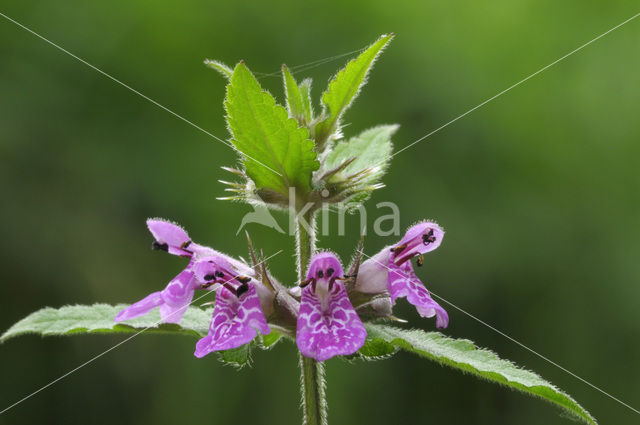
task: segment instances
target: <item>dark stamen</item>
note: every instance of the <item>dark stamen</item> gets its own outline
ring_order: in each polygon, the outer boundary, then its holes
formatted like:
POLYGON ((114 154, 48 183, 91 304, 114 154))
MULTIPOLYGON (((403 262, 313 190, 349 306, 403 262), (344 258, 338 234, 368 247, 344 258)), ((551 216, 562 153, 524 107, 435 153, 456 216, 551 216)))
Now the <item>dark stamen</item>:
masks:
POLYGON ((333 277, 335 278, 331 278, 329 282, 328 289, 330 291, 332 291, 333 288, 337 277, 333 277))
POLYGON ((422 235, 423 242, 426 246, 427 244, 435 242, 436 238, 434 234, 434 230, 433 229, 429 229, 428 233, 422 235))
POLYGON ((192 242, 190 239, 189 241, 185 242, 181 245, 181 248, 184 249, 188 248, 192 242))
POLYGON ((304 281, 300 282, 299 287, 303 288, 305 287, 315 279, 311 278, 304 281))
POLYGON ((244 285, 245 285, 252 280, 251 279, 250 277, 242 276, 237 276, 236 279, 244 285))
POLYGON ((239 298, 242 294, 246 293, 249 289, 249 287, 247 283, 245 281, 242 285, 237 288, 236 292, 236 296, 239 298))
POLYGON ((216 279, 216 278, 215 274, 207 274, 204 276, 204 280, 207 281, 211 281, 216 279))
POLYGON ((423 254, 418 254, 418 257, 416 261, 416 265, 419 267, 421 267, 424 263, 424 258, 423 254))
POLYGON ((407 244, 403 244, 396 247, 390 249, 390 251, 396 254, 396 255, 403 251, 407 246, 407 244))
POLYGON ((169 247, 167 243, 161 243, 157 241, 154 241, 152 244, 152 249, 155 250, 161 250, 167 252, 169 247))
POLYGON ((215 272, 215 275, 218 277, 222 278, 224 277, 224 273, 223 272, 218 270, 218 271, 215 272))
POLYGON ((317 274, 319 278, 323 278, 324 277, 324 273, 323 270, 319 270, 317 273, 317 274))
POLYGON ((326 274, 327 277, 331 277, 335 271, 333 268, 328 268, 326 274))
POLYGON ((236 288, 235 288, 230 284, 228 282, 224 282, 223 284, 222 282, 222 286, 228 290, 233 294, 237 296, 237 292, 236 288))

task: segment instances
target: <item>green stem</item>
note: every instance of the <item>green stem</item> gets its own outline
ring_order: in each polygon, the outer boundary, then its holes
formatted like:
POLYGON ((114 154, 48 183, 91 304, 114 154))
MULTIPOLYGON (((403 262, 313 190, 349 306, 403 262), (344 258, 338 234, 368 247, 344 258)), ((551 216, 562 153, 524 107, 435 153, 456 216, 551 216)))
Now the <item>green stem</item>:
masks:
MULTIPOLYGON (((300 355, 301 382, 302 402, 304 418, 303 425, 327 425, 327 408, 325 392, 324 367, 322 363, 310 358, 300 355)), ((297 224, 297 249, 298 268, 300 281, 305 280, 305 276, 306 268, 315 250, 315 213, 310 213, 301 217, 308 226, 307 228, 300 219, 297 224)))
POLYGON ((298 270, 300 281, 305 280, 305 276, 306 268, 315 250, 315 213, 310 213, 304 215, 298 219, 296 229, 298 270), (303 223, 307 223, 308 227, 306 227, 303 223))
POLYGON ((325 392, 324 365, 314 359, 306 357, 300 354, 300 360, 303 409, 304 417, 303 425, 327 425, 327 409, 325 392))

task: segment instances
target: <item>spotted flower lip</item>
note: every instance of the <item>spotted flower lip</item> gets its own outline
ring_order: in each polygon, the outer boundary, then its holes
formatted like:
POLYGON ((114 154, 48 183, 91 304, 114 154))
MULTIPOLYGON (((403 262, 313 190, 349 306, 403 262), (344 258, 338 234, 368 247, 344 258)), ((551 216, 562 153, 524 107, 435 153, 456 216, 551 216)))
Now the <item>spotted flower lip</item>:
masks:
POLYGON ((212 352, 236 348, 250 342, 256 337, 258 332, 264 335, 269 334, 271 330, 264 315, 255 286, 249 283, 245 292, 237 295, 230 290, 223 286, 217 289, 214 311, 207 336, 199 340, 196 345, 195 357, 201 358, 212 352))
POLYGON ((201 259, 194 267, 196 275, 198 279, 217 286, 215 305, 209 329, 208 335, 198 341, 196 347, 195 356, 200 358, 214 351, 226 350, 239 347, 250 342, 256 337, 258 332, 265 335, 271 332, 261 305, 261 300, 256 289, 259 284, 252 277, 238 275, 231 265, 225 258, 218 256, 210 256, 201 259))
POLYGON ((449 320, 447 312, 435 301, 431 297, 428 291, 416 275, 410 262, 405 262, 403 265, 399 266, 392 262, 390 266, 389 277, 389 290, 392 302, 395 304, 396 299, 402 297, 406 297, 409 302, 416 307, 416 309, 421 316, 428 318, 436 316, 436 328, 447 328, 449 320))
POLYGON ((406 297, 422 317, 436 317, 436 327, 441 328, 447 327, 449 320, 447 312, 435 301, 431 297, 424 285, 415 274, 411 259, 417 256, 417 264, 421 267, 423 260, 422 255, 439 247, 444 236, 444 230, 434 222, 424 221, 409 228, 403 237, 396 245, 388 246, 378 253, 361 264, 354 289, 360 292, 374 294, 388 291, 393 304, 399 297, 406 297))
POLYGON ((322 361, 329 359, 337 355, 349 355, 355 353, 364 343, 367 334, 363 324, 351 303, 341 280, 344 276, 342 265, 335 254, 329 252, 317 253, 312 259, 307 272, 307 280, 300 285, 303 286, 297 323, 296 341, 299 349, 303 355, 322 361))

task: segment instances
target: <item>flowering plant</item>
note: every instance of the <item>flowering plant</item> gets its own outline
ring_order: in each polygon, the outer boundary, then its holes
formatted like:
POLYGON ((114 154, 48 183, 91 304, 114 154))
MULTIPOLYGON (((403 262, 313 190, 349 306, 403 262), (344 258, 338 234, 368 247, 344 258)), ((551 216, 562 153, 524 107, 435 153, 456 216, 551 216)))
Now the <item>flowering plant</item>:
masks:
POLYGON ((221 361, 239 366, 248 365, 252 348, 270 349, 281 339, 293 339, 299 351, 304 421, 305 425, 327 424, 324 373, 324 362, 335 357, 370 360, 392 357, 397 350, 404 350, 451 367, 549 401, 585 423, 595 424, 593 417, 572 398, 532 372, 526 371, 469 341, 450 338, 440 333, 403 328, 391 310, 399 298, 405 298, 423 318, 435 318, 435 327, 445 330, 449 323, 449 315, 424 286, 413 266, 423 266, 423 255, 440 247, 445 235, 443 228, 429 219, 410 226, 403 237, 371 256, 364 253, 364 238, 354 250, 354 257, 348 268, 333 251, 316 249, 315 232, 316 212, 325 206, 347 201, 357 205, 365 202, 369 194, 382 186, 381 180, 390 163, 391 139, 398 126, 391 125, 377 126, 345 141, 342 132, 342 117, 365 83, 371 66, 394 35, 382 36, 336 74, 321 97, 321 112, 315 115, 310 95, 311 79, 298 83, 285 65, 282 70, 287 106, 282 106, 264 89, 243 61, 232 69, 217 61, 205 62, 228 79, 225 105, 232 144, 241 156, 242 167, 225 169, 236 175, 236 182, 224 182, 235 195, 222 199, 238 200, 266 208, 283 209, 295 214, 298 282, 283 284, 266 267, 268 258, 249 241, 249 262, 194 242, 182 227, 164 219, 148 219, 147 225, 154 238, 151 248, 186 258, 186 267, 163 288, 130 305, 66 306, 58 309, 44 308, 17 323, 1 336, 2 341, 26 333, 53 335, 99 332, 131 332, 158 331, 196 335, 195 356, 201 358, 216 352, 221 361), (192 307, 196 291, 216 294, 213 308, 192 307))

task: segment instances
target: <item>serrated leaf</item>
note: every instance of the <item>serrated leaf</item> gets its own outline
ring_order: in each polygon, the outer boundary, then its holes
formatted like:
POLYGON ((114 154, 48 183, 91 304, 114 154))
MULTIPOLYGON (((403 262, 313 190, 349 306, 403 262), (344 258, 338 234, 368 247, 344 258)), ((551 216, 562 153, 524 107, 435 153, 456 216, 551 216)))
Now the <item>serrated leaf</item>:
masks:
MULTIPOLYGON (((57 309, 53 308, 45 308, 35 312, 16 323, 0 337, 0 342, 4 342, 9 339, 26 334, 37 334, 43 336, 59 336, 84 334, 135 333, 139 332, 150 333, 181 334, 201 338, 207 335, 213 309, 203 310, 197 307, 189 307, 179 324, 160 323, 160 315, 157 309, 151 311, 146 315, 119 323, 113 321, 117 313, 129 305, 123 304, 116 305, 98 304, 88 306, 84 305, 65 306, 57 309)), ((219 360, 239 368, 249 365, 251 360, 250 354, 252 342, 236 349, 222 351, 217 353, 219 360)), ((269 339, 270 345, 276 344, 278 338, 274 336, 269 339)))
POLYGON ((367 75, 375 60, 382 50, 393 37, 393 34, 382 36, 355 59, 351 60, 342 70, 337 73, 322 96, 323 112, 325 118, 316 124, 315 129, 315 136, 317 149, 320 153, 324 147, 329 136, 337 130, 341 116, 351 104, 359 92, 361 87, 366 83, 367 75))
POLYGON ((287 67, 284 64, 282 67, 283 79, 286 97, 286 103, 288 112, 290 117, 295 119, 300 125, 304 125, 310 121, 310 115, 308 115, 309 110, 305 108, 305 100, 302 95, 300 88, 287 67))
POLYGON ((353 137, 347 141, 343 141, 336 144, 326 158, 323 165, 323 169, 330 170, 338 167, 345 162, 354 159, 350 163, 338 173, 343 176, 351 175, 362 172, 370 168, 371 172, 364 178, 360 182, 360 184, 372 184, 377 182, 384 174, 388 165, 392 149, 391 137, 398 129, 399 125, 382 125, 364 131, 360 135, 353 137))
POLYGON ((219 61, 215 60, 210 60, 205 60, 205 65, 210 68, 215 70, 228 80, 230 81, 233 73, 233 70, 225 64, 219 61))
POLYGON ((426 332, 419 330, 407 330, 380 324, 366 324, 368 335, 368 341, 365 345, 367 356, 375 355, 377 349, 382 354, 388 354, 391 349, 399 348, 448 366, 479 377, 543 399, 560 407, 575 418, 592 425, 596 425, 595 419, 571 397, 534 373, 518 367, 509 361, 501 359, 494 353, 488 350, 476 347, 470 340, 448 338, 438 332, 426 332))
POLYGON ((186 312, 180 324, 160 324, 160 315, 157 309, 144 316, 132 319, 124 322, 116 323, 113 320, 117 313, 128 305, 122 304, 118 305, 96 304, 90 306, 84 305, 67 306, 59 308, 45 308, 33 313, 16 323, 0 337, 1 342, 20 335, 29 334, 38 334, 44 336, 50 336, 67 335, 83 333, 133 333, 148 328, 145 332, 184 334, 200 338, 207 335, 212 309, 206 310, 191 306, 186 312))
POLYGON ((309 138, 308 129, 299 126, 296 120, 289 118, 285 108, 276 104, 275 99, 267 92, 263 90, 253 75, 243 63, 239 63, 234 70, 231 82, 228 86, 225 103, 228 124, 233 136, 232 144, 245 156, 244 162, 247 174, 254 182, 257 190, 271 190, 288 197, 289 187, 295 187, 303 195, 311 191, 311 180, 312 172, 318 169, 319 165, 314 150, 314 143, 309 138))

